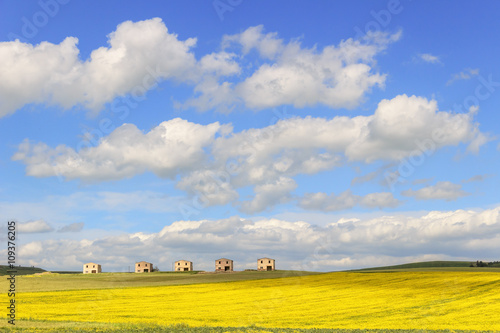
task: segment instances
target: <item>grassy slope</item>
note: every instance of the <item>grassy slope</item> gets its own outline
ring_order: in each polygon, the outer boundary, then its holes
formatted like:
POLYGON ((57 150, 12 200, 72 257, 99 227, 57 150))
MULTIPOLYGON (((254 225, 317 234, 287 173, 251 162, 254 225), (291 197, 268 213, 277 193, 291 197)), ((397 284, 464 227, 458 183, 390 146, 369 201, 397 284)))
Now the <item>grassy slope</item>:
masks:
MULTIPOLYGON (((315 272, 284 271, 278 270, 279 271, 268 272, 246 271, 241 272, 210 274, 197 274, 189 272, 159 272, 138 274, 136 273, 112 273, 90 274, 51 274, 35 276, 21 276, 17 277, 17 292, 24 292, 54 291, 69 290, 96 289, 135 287, 171 285, 182 285, 202 283, 210 283, 251 280, 320 274, 315 272)), ((0 279, 0 288, 5 291, 9 282, 5 279, 0 279)))
MULTIPOLYGON (((22 292, 51 291, 62 290, 93 289, 133 287, 169 285, 183 285, 187 284, 221 282, 252 280, 267 278, 278 278, 290 276, 298 276, 316 274, 322 274, 315 272, 281 271, 267 272, 247 271, 230 273, 210 274, 197 274, 193 272, 158 272, 145 274, 125 273, 104 273, 95 275, 78 273, 74 274, 50 274, 39 276, 28 276, 31 274, 45 272, 42 268, 16 267, 17 275, 29 275, 27 276, 17 276, 17 291, 22 292)), ((494 267, 469 267, 470 262, 450 261, 432 261, 430 262, 421 262, 390 266, 378 267, 356 270, 352 272, 405 271, 456 271, 479 272, 500 272, 500 268, 494 267)), ((8 282, 6 279, 0 279, 0 288, 6 290, 8 282)), ((0 274, 6 274, 7 266, 0 266, 0 274)))
MULTIPOLYGON (((17 291, 22 292, 50 291, 65 290, 94 289, 152 286, 169 285, 177 285, 253 280, 268 278, 278 278, 290 276, 298 276, 316 274, 321 274, 314 272, 282 271, 266 272, 245 271, 241 272, 213 274, 196 274, 192 272, 158 272, 145 274, 125 273, 104 273, 95 275, 87 274, 50 274, 38 276, 17 276, 17 291)), ((369 268, 354 271, 357 272, 373 273, 383 271, 456 271, 479 272, 500 272, 500 268, 486 267, 468 267, 470 262, 448 261, 432 261, 390 266, 369 268)), ((18 269, 18 275, 25 274, 31 274, 45 271, 39 268, 26 267, 18 269)), ((6 279, 0 279, 0 288, 6 290, 8 282, 6 279)), ((5 268, 8 266, 0 266, 0 268, 5 268)))
POLYGON ((471 262, 461 261, 431 261, 427 262, 420 262, 397 265, 378 267, 368 268, 357 270, 355 271, 366 271, 385 270, 404 269, 439 268, 462 268, 466 267, 469 268, 471 262))

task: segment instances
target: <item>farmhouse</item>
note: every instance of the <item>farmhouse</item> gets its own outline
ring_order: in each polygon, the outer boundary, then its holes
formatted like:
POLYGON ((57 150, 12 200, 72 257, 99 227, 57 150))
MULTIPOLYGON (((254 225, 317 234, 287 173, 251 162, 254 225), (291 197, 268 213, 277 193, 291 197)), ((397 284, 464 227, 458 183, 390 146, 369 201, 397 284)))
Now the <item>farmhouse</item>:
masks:
POLYGON ((257 260, 257 270, 260 271, 274 271, 275 269, 275 260, 270 258, 261 258, 257 260))
POLYGON ((176 261, 174 267, 174 271, 193 271, 193 264, 191 261, 183 260, 178 260, 180 261, 176 261))
POLYGON ((101 273, 101 265, 94 263, 87 263, 83 265, 83 274, 94 274, 101 273))
POLYGON ((141 262, 137 262, 135 265, 135 272, 138 273, 143 273, 152 272, 153 270, 153 264, 148 262, 142 261, 141 262))
POLYGON ((233 260, 231 260, 226 258, 222 258, 215 261, 215 271, 217 272, 226 271, 232 272, 233 270, 233 260))

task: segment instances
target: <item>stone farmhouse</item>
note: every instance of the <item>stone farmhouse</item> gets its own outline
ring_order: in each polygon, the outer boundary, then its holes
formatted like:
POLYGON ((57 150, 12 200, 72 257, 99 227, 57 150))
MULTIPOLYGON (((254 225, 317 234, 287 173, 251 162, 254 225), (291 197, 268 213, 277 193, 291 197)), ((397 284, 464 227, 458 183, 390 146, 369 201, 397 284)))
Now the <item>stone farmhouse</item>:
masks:
POLYGON ((232 272, 233 270, 233 260, 231 260, 226 258, 222 258, 215 261, 215 271, 218 272, 232 272))
POLYGON ((153 270, 153 264, 148 262, 142 261, 140 262, 136 262, 135 267, 135 272, 138 273, 145 273, 152 272, 153 270))
POLYGON ((94 274, 101 273, 101 265, 94 263, 90 262, 92 263, 87 263, 83 265, 83 274, 94 274))
POLYGON ((260 271, 274 271, 275 269, 275 260, 270 258, 261 258, 257 260, 257 270, 260 271))
POLYGON ((191 261, 183 260, 178 260, 180 261, 176 261, 174 265, 174 271, 193 271, 193 264, 191 261))

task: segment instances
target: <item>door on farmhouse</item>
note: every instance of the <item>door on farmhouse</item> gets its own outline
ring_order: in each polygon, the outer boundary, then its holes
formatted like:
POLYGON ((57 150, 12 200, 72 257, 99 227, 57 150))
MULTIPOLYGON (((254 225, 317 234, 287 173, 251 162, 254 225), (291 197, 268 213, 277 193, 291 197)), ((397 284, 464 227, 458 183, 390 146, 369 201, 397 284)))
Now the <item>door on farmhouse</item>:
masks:
POLYGON ((272 266, 267 266, 267 271, 272 271, 272 266))
POLYGON ((188 268, 184 268, 184 271, 188 271, 188 268))
POLYGON ((230 267, 229 266, 225 266, 225 271, 229 271, 230 269, 230 267))
POLYGON ((96 273, 96 270, 92 270, 92 273, 96 273))
POLYGON ((142 270, 145 272, 149 272, 149 270, 147 269, 142 270))

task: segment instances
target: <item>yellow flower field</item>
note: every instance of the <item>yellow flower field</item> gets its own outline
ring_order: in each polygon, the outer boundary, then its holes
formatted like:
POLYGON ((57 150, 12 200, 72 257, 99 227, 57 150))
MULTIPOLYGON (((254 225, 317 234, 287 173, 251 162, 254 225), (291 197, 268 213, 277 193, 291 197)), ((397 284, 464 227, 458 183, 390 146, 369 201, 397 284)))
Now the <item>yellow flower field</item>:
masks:
POLYGON ((17 313, 19 319, 29 319, 55 321, 136 323, 151 323, 165 325, 185 323, 191 326, 229 326, 234 327, 255 325, 259 327, 395 329, 450 329, 473 330, 500 330, 500 273, 436 272, 409 272, 359 273, 339 272, 310 276, 220 283, 211 283, 190 285, 48 292, 21 293, 17 295, 18 308, 17 313))

